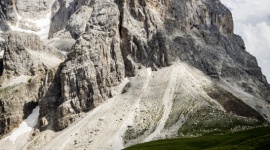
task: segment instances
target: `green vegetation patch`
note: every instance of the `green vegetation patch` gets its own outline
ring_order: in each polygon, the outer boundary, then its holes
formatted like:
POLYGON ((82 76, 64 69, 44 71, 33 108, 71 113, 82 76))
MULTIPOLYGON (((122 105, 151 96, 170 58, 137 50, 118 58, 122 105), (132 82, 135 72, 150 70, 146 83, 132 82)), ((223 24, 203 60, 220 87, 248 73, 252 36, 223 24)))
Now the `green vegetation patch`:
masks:
POLYGON ((220 110, 215 110, 209 107, 210 108, 206 108, 199 110, 190 116, 189 118, 178 131, 179 138, 180 137, 186 137, 199 136, 205 134, 213 133, 218 134, 224 134, 248 129, 257 127, 266 124, 265 122, 262 122, 254 118, 248 118, 236 115, 231 113, 227 113, 220 110))
POLYGON ((270 127, 263 127, 259 128, 243 131, 230 134, 222 135, 217 135, 211 134, 193 138, 186 138, 172 139, 155 141, 147 143, 145 143, 126 148, 126 150, 204 150, 240 150, 252 150, 256 149, 263 150, 270 149, 270 127))

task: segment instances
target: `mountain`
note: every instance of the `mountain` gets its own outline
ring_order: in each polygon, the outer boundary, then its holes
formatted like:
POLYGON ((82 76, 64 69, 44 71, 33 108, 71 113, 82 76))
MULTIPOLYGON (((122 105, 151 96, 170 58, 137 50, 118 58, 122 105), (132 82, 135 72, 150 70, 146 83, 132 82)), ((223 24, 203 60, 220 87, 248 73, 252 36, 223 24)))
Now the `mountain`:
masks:
POLYGON ((0 120, 1 128, 0 133, 2 137, 0 144, 7 149, 119 149, 142 142, 168 138, 197 136, 212 132, 233 132, 268 125, 270 118, 270 86, 257 63, 256 58, 249 54, 241 37, 233 33, 233 20, 230 11, 218 0, 158 0, 153 1, 141 0, 51 0, 47 1, 29 0, 12 1, 2 0, 0 6, 1 41, 0 45, 3 55, 1 59, 0 120), (9 139, 15 139, 11 131, 15 132, 17 127, 29 116, 34 108, 40 108, 38 121, 28 138, 18 137, 14 145, 9 139))

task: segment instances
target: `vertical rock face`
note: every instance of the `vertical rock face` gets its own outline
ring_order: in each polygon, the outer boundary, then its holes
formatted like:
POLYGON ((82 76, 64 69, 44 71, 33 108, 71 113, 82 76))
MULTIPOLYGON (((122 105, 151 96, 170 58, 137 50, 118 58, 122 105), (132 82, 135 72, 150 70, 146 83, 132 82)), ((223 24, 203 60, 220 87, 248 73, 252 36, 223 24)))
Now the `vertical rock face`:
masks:
POLYGON ((258 66, 256 59, 245 50, 245 46, 243 40, 238 36, 233 34, 233 21, 230 11, 222 4, 218 0, 202 1, 189 0, 179 1, 175 0, 167 1, 145 1, 136 0, 132 1, 118 1, 121 13, 121 47, 127 75, 132 75, 136 74, 136 70, 140 64, 154 68, 158 67, 167 66, 178 59, 188 63, 201 70, 212 77, 220 77, 228 79, 234 78, 238 80, 237 84, 240 86, 247 85, 251 88, 251 93, 264 99, 268 96, 266 90, 268 85, 266 80, 258 66), (257 93, 257 89, 262 92, 257 93), (253 81, 247 80, 252 78, 253 81))
POLYGON ((1 2, 0 4, 0 22, 2 23, 6 18, 5 12, 5 8, 3 4, 1 2))
POLYGON ((45 16, 43 15, 47 15, 50 10, 51 5, 54 0, 17 0, 16 3, 16 7, 17 11, 21 16, 29 18, 41 18, 45 16))
POLYGON ((0 15, 1 21, 3 18, 4 20, 6 16, 5 15, 3 11, 4 10, 2 4, 0 4, 0 15))
POLYGON ((4 52, 2 73, 0 79, 1 86, 0 89, 0 127, 1 125, 0 135, 6 134, 11 131, 15 128, 20 124, 22 120, 26 118, 38 104, 40 87, 43 80, 48 72, 53 68, 58 66, 62 62, 65 57, 59 52, 52 48, 45 46, 37 35, 18 32, 10 32, 6 33, 6 37, 4 45, 4 52))
MULTIPOLYGON (((141 63, 145 65, 162 67, 163 66, 167 66, 178 57, 182 60, 188 61, 191 63, 197 62, 192 57, 197 55, 191 54, 199 50, 200 48, 197 43, 208 39, 202 36, 214 37, 208 40, 210 42, 214 42, 215 33, 220 35, 223 33, 227 35, 232 35, 233 29, 233 24, 230 12, 218 1, 170 1, 147 1, 133 0, 135 1, 119 2, 122 15, 122 26, 121 30, 122 42, 122 51, 126 65, 127 73, 134 74, 134 68, 137 68, 134 62, 141 63), (201 40, 196 42, 195 36, 201 40)), ((197 61, 199 66, 201 62, 197 61)))
POLYGON ((64 30, 67 25, 70 18, 71 14, 73 14, 75 10, 74 10, 76 6, 73 6, 76 4, 71 2, 73 1, 69 0, 63 0, 65 1, 59 0, 57 0, 53 3, 52 8, 52 15, 50 27, 49 36, 50 38, 54 37, 53 33, 54 34, 60 31, 64 30), (72 5, 69 5, 69 3, 72 3, 72 5))
POLYGON ((48 67, 54 67, 57 63, 61 62, 61 59, 65 59, 64 58, 61 53, 55 50, 45 46, 38 36, 34 34, 28 34, 17 32, 11 32, 7 34, 6 39, 6 44, 7 48, 6 48, 3 60, 4 68, 4 74, 2 78, 2 81, 5 77, 8 79, 15 76, 25 75, 32 76, 43 74, 48 70, 48 67), (45 57, 52 55, 52 58, 47 58, 45 57), (43 58, 38 56, 44 54, 43 58))
POLYGON ((262 99, 269 97, 269 86, 258 65, 256 59, 247 52, 243 40, 238 36, 233 33, 233 22, 231 12, 218 0, 183 0, 155 1, 135 0, 129 1, 117 0, 113 2, 108 0, 94 0, 90 1, 70 0, 64 1, 55 1, 53 8, 51 28, 49 33, 51 37, 56 37, 62 34, 69 35, 77 41, 67 59, 60 69, 60 74, 61 88, 58 96, 61 100, 55 116, 55 125, 58 131, 68 126, 80 112, 88 111, 104 101, 110 96, 110 87, 118 84, 125 75, 133 77, 141 66, 151 67, 154 71, 159 68, 168 66, 179 60, 187 63, 197 68, 213 78, 223 78, 255 96, 262 99))
POLYGON ((18 17, 16 13, 16 7, 15 5, 16 1, 14 0, 2 0, 0 6, 1 4, 2 11, 2 15, 0 15, 4 18, 6 19, 4 20, 8 20, 13 24, 15 24, 18 19, 18 17))
POLYGON ((51 10, 51 6, 54 1, 55 0, 2 0, 0 6, 0 23, 1 25, 0 30, 6 31, 11 28, 15 29, 19 28, 22 30, 26 30, 35 31, 37 32, 41 30, 40 26, 44 26, 45 23, 46 25, 45 19, 48 18, 51 10))
POLYGON ((92 5, 95 3, 99 3, 99 2, 88 0, 57 0, 53 3, 52 8, 52 20, 50 28, 49 36, 50 38, 59 36, 59 33, 63 33, 62 32, 70 34, 76 39, 80 35, 85 32, 86 26, 86 24, 89 20, 92 10, 92 5))
POLYGON ((35 64, 36 62, 32 60, 31 55, 27 50, 27 49, 34 50, 42 50, 44 46, 40 40, 39 41, 39 37, 33 34, 27 35, 22 34, 24 33, 15 32, 11 32, 11 33, 7 35, 6 43, 7 47, 7 50, 5 51, 4 64, 5 75, 8 79, 14 76, 27 75, 31 76, 36 74, 40 71, 44 71, 42 64, 35 64), (20 53, 20 55, 18 55, 18 50, 20 53))
POLYGON ((92 109, 103 102, 113 95, 111 95, 110 87, 118 85, 125 75, 124 72, 124 65, 120 47, 120 39, 118 27, 119 23, 119 11, 117 6, 115 3, 108 1, 101 1, 93 2, 91 4, 80 7, 77 11, 77 15, 71 16, 75 20, 70 20, 72 28, 71 34, 77 37, 79 37, 72 50, 68 55, 68 59, 63 63, 60 75, 61 85, 61 104, 57 110, 56 114, 56 128, 60 130, 66 127, 74 120, 78 113, 88 111, 92 109), (83 19, 88 18, 88 20, 81 20, 77 21, 81 14, 83 19), (87 17, 86 15, 85 11, 87 11, 87 17))
MULTIPOLYGON (((64 57, 57 51, 44 45, 37 36, 31 34, 13 33, 8 34, 5 44, 6 48, 3 61, 4 72, 0 80, 3 86, 8 85, 11 79, 22 76, 37 77, 34 81, 34 90, 28 89, 29 83, 24 83, 21 89, 16 84, 10 91, 2 89, 3 93, 0 101, 1 123, 3 129, 0 134, 6 133, 16 126, 22 117, 9 115, 14 110, 15 106, 21 108, 13 114, 22 114, 23 106, 30 102, 29 107, 36 104, 40 105, 41 125, 45 129, 51 125, 56 130, 61 130, 67 127, 83 112, 88 112, 112 96, 111 87, 118 85, 125 76, 135 76, 140 68, 149 67, 155 70, 172 65, 179 61, 184 62, 198 69, 213 78, 221 81, 225 80, 230 84, 243 90, 256 98, 270 101, 269 85, 258 66, 256 59, 246 51, 243 40, 233 33, 233 21, 230 11, 218 0, 65 0, 45 1, 29 0, 11 1, 3 0, 0 6, 0 20, 7 20, 11 24, 21 23, 22 25, 27 23, 27 19, 20 18, 20 14, 24 18, 35 17, 33 12, 38 11, 37 19, 51 10, 52 15, 49 34, 49 38, 61 38, 65 37, 67 42, 76 40, 63 64, 64 57), (29 91, 27 98, 23 97, 8 97, 16 91, 15 87, 21 90, 20 96, 29 91)), ((185 99, 188 104, 191 98, 181 94, 174 99, 185 99)), ((184 108, 179 107, 174 110, 176 115, 184 108)), ((217 90, 210 94, 221 92, 217 90)), ((205 96, 208 101, 210 96, 205 96)), ((180 84, 185 81, 179 80, 180 84)), ((168 81, 164 80, 164 84, 168 81)))

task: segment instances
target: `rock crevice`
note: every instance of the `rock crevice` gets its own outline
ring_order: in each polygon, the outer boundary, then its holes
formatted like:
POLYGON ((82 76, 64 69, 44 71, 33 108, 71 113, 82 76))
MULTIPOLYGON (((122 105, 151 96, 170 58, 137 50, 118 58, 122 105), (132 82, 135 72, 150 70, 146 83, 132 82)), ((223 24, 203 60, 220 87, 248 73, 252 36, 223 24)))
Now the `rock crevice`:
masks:
MULTIPOLYGON (((234 34, 233 21, 231 13, 219 0, 114 0, 65 0, 43 1, 36 7, 37 1, 24 0, 16 3, 13 1, 1 3, 0 8, 0 23, 17 23, 16 12, 29 17, 34 10, 39 9, 41 14, 51 10, 52 14, 49 35, 50 40, 61 39, 53 41, 68 52, 66 57, 56 49, 45 46, 36 35, 13 32, 9 33, 6 40, 6 48, 3 60, 3 74, 0 79, 2 87, 16 77, 25 76, 32 79, 25 83, 21 89, 17 84, 10 91, 14 92, 19 88, 20 94, 25 93, 29 94, 23 102, 16 98, 7 96, 7 89, 0 89, 0 100, 1 124, 4 130, 0 134, 6 134, 21 121, 22 115, 8 115, 18 104, 20 109, 16 114, 22 112, 24 105, 28 108, 37 103, 40 107, 40 129, 50 129, 58 131, 66 128, 84 113, 88 112, 103 103, 109 98, 114 96, 112 89, 121 83, 125 77, 132 78, 138 78, 138 72, 147 67, 154 71, 162 70, 166 73, 164 68, 173 66, 179 62, 188 64, 188 67, 175 67, 185 69, 191 66, 201 71, 208 76, 207 80, 211 86, 219 84, 222 80, 248 95, 263 101, 269 100, 270 87, 262 73, 256 59, 246 51, 245 45, 240 36, 234 34), (30 87, 34 89, 27 93, 30 87), (53 8, 48 8, 51 3, 53 8), (15 100, 10 103, 10 99, 15 100), (14 10, 15 6, 19 8, 14 10)), ((198 117, 180 105, 181 100, 188 105, 199 97, 201 98, 199 106, 203 105, 207 106, 207 114, 210 103, 204 101, 219 101, 213 97, 206 96, 204 92, 198 93, 194 92, 199 89, 187 84, 187 82, 177 78, 177 85, 181 86, 173 101, 182 107, 177 108, 172 105, 172 113, 166 112, 168 116, 173 115, 174 122, 180 125, 183 120, 188 122, 188 116, 198 117), (189 91, 183 91, 181 96, 182 82, 194 93, 198 96, 190 96, 189 91), (179 115, 183 109, 187 118, 181 119, 179 115)), ((237 113, 228 115, 223 112, 222 107, 215 103, 220 114, 225 114, 224 117, 233 116, 232 118, 241 119, 237 113)), ((144 132, 150 135, 155 126, 151 126, 151 130, 134 132, 132 131, 131 135, 144 132)), ((168 120, 168 129, 175 131, 173 121, 168 120)), ((213 96, 218 93, 218 98, 225 96, 219 91, 212 91, 213 96)), ((162 114, 162 110, 149 107, 149 110, 162 114)), ((165 76, 162 84, 166 84, 169 77, 165 76)), ((198 111, 204 111, 204 107, 197 107, 198 111)), ((150 116, 158 120, 163 116, 150 116)), ((228 98, 233 97, 239 101, 236 97, 227 93, 228 98)), ((190 77, 181 73, 181 71, 176 71, 184 77, 190 77)), ((132 92, 128 90, 122 94, 132 92)), ((154 95, 146 92, 150 97, 154 95)), ((254 108, 248 107, 248 111, 254 108)), ((167 126, 163 120, 163 126, 167 126)), ((156 107, 162 103, 158 102, 156 107)), ((134 141, 139 140, 135 137, 134 141)), ((3 43, 1 47, 5 48, 3 43)))

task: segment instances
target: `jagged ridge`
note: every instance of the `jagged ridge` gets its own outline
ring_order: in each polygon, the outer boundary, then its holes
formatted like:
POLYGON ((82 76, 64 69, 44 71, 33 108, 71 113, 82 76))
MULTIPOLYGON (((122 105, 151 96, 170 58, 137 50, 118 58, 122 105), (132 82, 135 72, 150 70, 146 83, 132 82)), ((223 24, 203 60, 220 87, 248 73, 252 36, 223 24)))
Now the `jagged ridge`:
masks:
MULTIPOLYGON (((142 118, 138 118, 138 123, 129 131, 124 136, 133 136, 123 140, 127 145, 154 138, 161 138, 155 134, 164 128, 173 134, 165 133, 172 137, 176 135, 182 124, 193 122, 194 115, 186 108, 196 109, 196 112, 204 111, 222 115, 233 120, 241 120, 243 124, 249 126, 259 125, 258 121, 269 120, 270 115, 267 109, 269 98, 269 85, 257 64, 257 60, 246 51, 243 40, 238 36, 233 34, 233 23, 230 11, 217 0, 185 1, 170 0, 166 1, 146 1, 142 0, 126 1, 118 0, 114 1, 102 0, 82 1, 78 0, 70 1, 57 1, 53 3, 52 16, 49 37, 54 39, 59 37, 64 38, 68 41, 76 40, 65 60, 59 67, 42 74, 46 77, 38 96, 41 112, 41 129, 63 130, 76 120, 84 112, 88 112, 113 96, 111 89, 119 84, 125 76, 130 77, 137 75, 141 68, 148 67, 160 74, 160 68, 167 67, 177 69, 186 69, 184 68, 174 67, 176 62, 186 63, 200 70, 213 79, 206 89, 199 90, 198 97, 185 92, 185 87, 182 94, 168 100, 174 101, 171 109, 161 109, 153 110, 146 105, 145 111, 149 109, 154 114, 161 114, 149 119, 153 122, 140 125, 142 118), (207 100, 218 102, 222 106, 215 108, 212 104, 209 111, 207 100), (229 99, 233 97, 238 100, 225 102, 219 100, 220 96, 229 99), (244 121, 243 116, 258 119, 244 121), (235 110, 239 108, 245 108, 245 112, 235 110), (222 90, 212 90, 220 86, 222 90), (251 116, 245 116, 246 110, 251 116), (231 117, 227 112, 233 112, 231 117), (231 86, 236 89, 230 91, 231 86), (140 131, 141 127, 147 130, 140 131), (245 103, 239 102, 240 98, 245 103), (189 107, 194 102, 195 106, 189 107), (253 110, 257 110, 259 114, 253 110), (235 108, 230 105, 235 105, 235 108)), ((167 106, 159 101, 156 106, 162 108, 167 106)), ((175 83, 187 83, 181 80, 175 83)), ((190 89, 196 91, 195 86, 190 89)), ((155 87, 151 91, 155 94, 155 87)), ((177 85, 176 90, 182 85, 177 85)), ((171 94, 162 95, 166 97, 171 94)))

